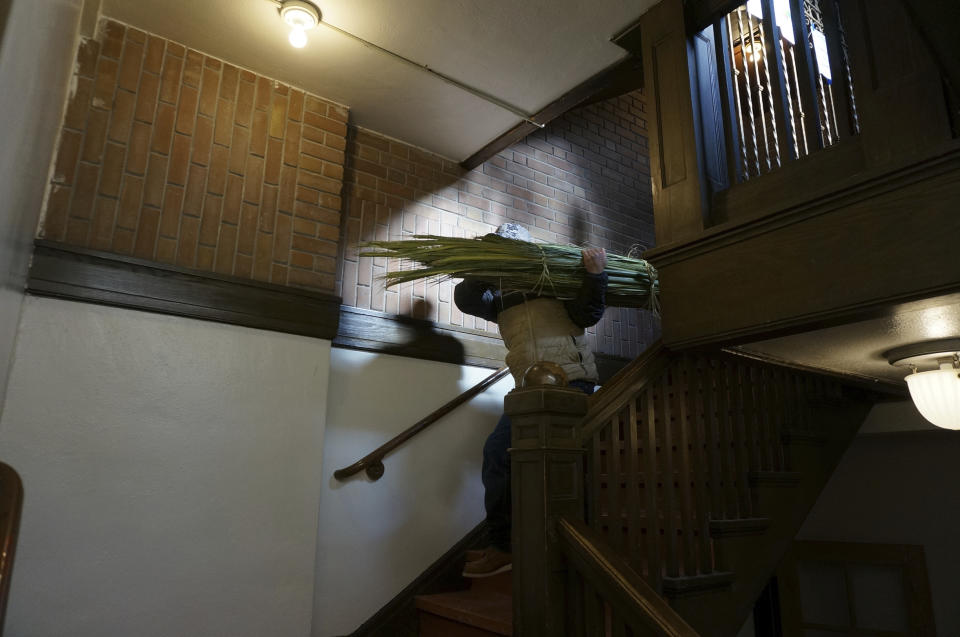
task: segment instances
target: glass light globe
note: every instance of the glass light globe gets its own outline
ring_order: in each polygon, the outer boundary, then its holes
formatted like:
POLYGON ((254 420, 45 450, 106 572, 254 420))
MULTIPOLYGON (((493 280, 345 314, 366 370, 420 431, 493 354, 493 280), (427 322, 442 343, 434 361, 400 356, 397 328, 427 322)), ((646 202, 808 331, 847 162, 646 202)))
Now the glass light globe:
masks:
POLYGON ((295 28, 290 32, 289 41, 292 46, 296 48, 304 48, 308 41, 306 33, 301 29, 295 28))
POLYGON ((930 371, 918 372, 905 377, 913 401, 922 416, 936 426, 960 431, 960 371, 951 367, 930 371))

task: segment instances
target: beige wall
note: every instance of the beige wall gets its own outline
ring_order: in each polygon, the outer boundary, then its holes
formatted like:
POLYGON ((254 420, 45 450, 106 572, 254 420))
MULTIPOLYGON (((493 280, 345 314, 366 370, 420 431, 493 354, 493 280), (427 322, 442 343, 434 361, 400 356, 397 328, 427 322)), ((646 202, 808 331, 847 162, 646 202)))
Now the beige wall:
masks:
POLYGON ((3 410, 3 401, 15 339, 32 241, 41 209, 50 162, 60 121, 72 64, 83 0, 13 0, 0 9, 6 15, 0 36, 0 161, 0 414, 3 410))
POLYGON ((330 342, 317 339, 95 305, 27 297, 0 435, 3 458, 22 473, 25 501, 4 634, 20 636, 131 637, 211 636, 252 637, 307 637, 311 624, 323 431, 327 396, 330 342))

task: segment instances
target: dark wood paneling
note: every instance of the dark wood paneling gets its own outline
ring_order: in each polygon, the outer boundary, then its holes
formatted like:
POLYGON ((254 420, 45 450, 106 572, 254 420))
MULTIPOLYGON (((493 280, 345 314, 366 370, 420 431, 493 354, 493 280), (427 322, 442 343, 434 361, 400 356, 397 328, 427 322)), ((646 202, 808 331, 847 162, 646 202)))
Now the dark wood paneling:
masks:
POLYGON ((340 311, 340 329, 334 340, 335 346, 450 363, 465 364, 491 368, 502 368, 506 350, 500 337, 481 331, 437 325, 430 321, 386 314, 381 312, 343 306, 340 311))
POLYGON ((328 339, 333 339, 338 329, 340 298, 331 295, 218 275, 44 241, 37 241, 26 290, 32 294, 136 309, 328 339))
POLYGON ((879 165, 907 157, 923 155, 952 137, 941 73, 932 52, 914 25, 900 0, 859 0, 840 3, 850 53, 857 107, 860 115, 864 147, 868 164, 879 165))
POLYGON ((702 194, 692 90, 682 3, 678 0, 663 0, 644 15, 641 22, 644 66, 645 88, 653 106, 653 116, 648 123, 651 133, 649 138, 651 178, 654 208, 656 239, 658 245, 690 239, 700 233, 704 226, 704 202, 702 194))
POLYGON ((720 342, 729 343, 872 317, 892 310, 899 304, 960 291, 960 259, 956 259, 956 242, 960 229, 960 150, 956 150, 907 170, 887 174, 750 223, 711 229, 699 240, 682 246, 653 251, 647 255, 660 269, 664 343, 673 347, 720 342))

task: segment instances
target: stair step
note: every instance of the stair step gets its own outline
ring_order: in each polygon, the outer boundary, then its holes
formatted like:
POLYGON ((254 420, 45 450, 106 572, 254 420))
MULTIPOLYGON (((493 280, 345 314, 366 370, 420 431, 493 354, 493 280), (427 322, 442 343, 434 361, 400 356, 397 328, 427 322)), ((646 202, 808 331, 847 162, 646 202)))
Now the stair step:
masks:
POLYGON ((824 446, 828 439, 824 434, 811 431, 795 429, 787 429, 781 433, 781 439, 785 445, 799 445, 824 446))
POLYGON ((496 591, 471 589, 471 590, 420 596, 416 597, 416 607, 422 611, 459 624, 464 624, 494 635, 512 635, 512 595, 496 591))
POLYGON ((769 518, 744 518, 740 519, 720 520, 710 520, 710 533, 711 537, 716 538, 759 535, 765 533, 770 523, 769 518))
POLYGON ((670 598, 678 598, 729 589, 736 575, 731 572, 717 572, 715 573, 691 576, 675 577, 664 577, 662 581, 663 595, 670 598))
POLYGON ((507 571, 493 576, 481 578, 469 578, 470 590, 477 592, 491 592, 498 593, 512 597, 512 580, 513 576, 512 571, 507 571))
POLYGON ((748 477, 749 482, 752 487, 780 487, 785 488, 797 486, 801 479, 801 474, 797 472, 781 472, 756 471, 749 472, 748 477))

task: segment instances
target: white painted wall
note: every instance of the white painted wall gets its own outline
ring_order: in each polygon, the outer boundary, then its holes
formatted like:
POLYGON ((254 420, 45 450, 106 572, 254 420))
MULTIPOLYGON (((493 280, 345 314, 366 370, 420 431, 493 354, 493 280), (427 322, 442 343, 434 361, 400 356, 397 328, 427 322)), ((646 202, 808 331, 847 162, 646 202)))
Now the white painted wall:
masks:
POLYGON ((340 484, 331 477, 334 470, 349 465, 489 374, 491 370, 338 349, 332 350, 330 396, 324 454, 313 637, 326 637, 349 634, 375 613, 483 519, 483 494, 479 474, 483 443, 502 412, 503 395, 514 387, 510 377, 443 419, 385 459, 385 477, 373 483, 362 474, 340 484))
POLYGON ((0 11, 8 11, 5 28, 0 36, 0 415, 3 410, 4 398, 32 243, 41 210, 50 163, 62 114, 76 47, 82 0, 8 0, 0 11))
POLYGON ((94 305, 27 297, 0 432, 3 459, 19 469, 25 485, 25 503, 5 633, 17 637, 191 636, 305 637, 311 631, 321 452, 328 382, 330 343, 321 340, 94 305))
POLYGON ((960 587, 956 575, 960 570, 960 553, 957 542, 960 526, 960 433, 940 431, 936 433, 920 432, 857 437, 847 451, 800 531, 798 539, 923 545, 925 552, 933 602, 937 634, 943 636, 960 635, 960 587))

